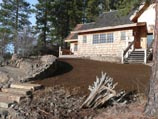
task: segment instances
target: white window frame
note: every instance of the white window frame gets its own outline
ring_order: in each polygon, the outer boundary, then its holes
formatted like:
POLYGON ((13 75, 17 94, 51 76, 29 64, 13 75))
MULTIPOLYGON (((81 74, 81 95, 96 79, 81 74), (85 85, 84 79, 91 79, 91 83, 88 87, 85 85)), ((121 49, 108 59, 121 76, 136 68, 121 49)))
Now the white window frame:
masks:
POLYGON ((91 43, 95 44, 108 43, 113 43, 114 41, 114 33, 102 33, 100 34, 93 34, 93 42, 91 43))
POLYGON ((93 34, 93 44, 98 44, 99 42, 99 34, 93 34))
POLYGON ((113 43, 114 41, 114 33, 107 33, 107 43, 113 43))
POLYGON ((125 31, 121 31, 120 35, 121 39, 122 40, 126 40, 126 32, 125 31))
POLYGON ((83 37, 83 43, 87 43, 87 36, 85 34, 83 37))
POLYGON ((78 51, 78 44, 74 44, 74 51, 78 51))
POLYGON ((107 43, 107 34, 103 33, 105 34, 100 34, 100 43, 107 43))

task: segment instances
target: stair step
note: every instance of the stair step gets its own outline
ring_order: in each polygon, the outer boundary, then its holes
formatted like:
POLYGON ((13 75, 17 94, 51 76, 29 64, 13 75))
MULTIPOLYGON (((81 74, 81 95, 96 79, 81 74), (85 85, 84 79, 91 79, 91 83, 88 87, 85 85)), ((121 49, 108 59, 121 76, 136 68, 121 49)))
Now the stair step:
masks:
POLYGON ((15 84, 11 84, 11 86, 9 87, 13 88, 22 89, 33 90, 37 90, 43 87, 41 86, 43 85, 37 84, 23 83, 17 83, 15 84))
POLYGON ((131 55, 142 56, 144 56, 144 52, 143 54, 134 53, 129 54, 131 55))
POLYGON ((11 105, 15 103, 16 102, 6 99, 4 99, 0 98, 0 108, 5 108, 6 109, 10 107, 11 105))
POLYGON ((144 54, 131 54, 128 56, 140 56, 144 57, 144 54))
POLYGON ((134 59, 130 58, 132 59, 128 59, 129 62, 129 60, 136 61, 144 61, 144 59, 134 59))
POLYGON ((145 51, 141 51, 135 50, 132 52, 143 52, 145 51))
POLYGON ((130 57, 126 59, 130 60, 144 60, 144 58, 140 58, 139 58, 130 57))
POLYGON ((2 88, 1 91, 7 93, 19 94, 24 95, 31 95, 32 93, 32 91, 27 89, 20 89, 20 90, 16 88, 2 88))
POLYGON ((0 113, 1 117, 3 115, 7 116, 5 115, 8 115, 9 112, 8 109, 4 108, 0 108, 0 113))
POLYGON ((128 60, 128 62, 140 62, 144 63, 144 60, 128 60))
POLYGON ((0 92, 0 102, 4 102, 2 101, 7 100, 9 102, 14 102, 15 101, 19 103, 22 99, 26 98, 26 96, 25 95, 17 94, 13 93, 15 94, 11 93, 0 92))
POLYGON ((135 58, 144 58, 144 56, 130 56, 128 57, 135 58))

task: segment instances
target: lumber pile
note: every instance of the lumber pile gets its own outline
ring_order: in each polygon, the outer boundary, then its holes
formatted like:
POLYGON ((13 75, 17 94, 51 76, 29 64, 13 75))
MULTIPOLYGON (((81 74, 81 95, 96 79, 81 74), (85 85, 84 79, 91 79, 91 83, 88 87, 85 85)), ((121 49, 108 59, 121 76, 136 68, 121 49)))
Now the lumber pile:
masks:
MULTIPOLYGON (((118 83, 113 83, 113 79, 107 75, 108 74, 102 72, 101 78, 97 77, 96 76, 96 80, 92 86, 89 86, 90 93, 86 100, 85 100, 81 106, 81 108, 96 108, 101 107, 108 101, 112 101, 114 103, 119 103, 123 98, 126 94, 125 95, 125 91, 120 91, 122 92, 118 93, 114 90, 118 83)), ((122 102, 125 103, 127 102, 122 102)))

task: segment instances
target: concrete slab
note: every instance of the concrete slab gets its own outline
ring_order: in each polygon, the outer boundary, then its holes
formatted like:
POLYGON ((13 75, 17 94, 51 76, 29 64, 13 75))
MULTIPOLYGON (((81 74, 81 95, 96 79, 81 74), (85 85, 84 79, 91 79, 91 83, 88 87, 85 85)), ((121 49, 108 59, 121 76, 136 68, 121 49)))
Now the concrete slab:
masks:
POLYGON ((24 89, 33 90, 37 90, 43 87, 41 86, 43 85, 37 84, 23 83, 17 83, 15 84, 11 84, 10 88, 24 89))
POLYGON ((10 88, 2 88, 1 91, 3 92, 16 94, 27 95, 31 95, 32 93, 32 91, 28 89, 24 89, 10 88))

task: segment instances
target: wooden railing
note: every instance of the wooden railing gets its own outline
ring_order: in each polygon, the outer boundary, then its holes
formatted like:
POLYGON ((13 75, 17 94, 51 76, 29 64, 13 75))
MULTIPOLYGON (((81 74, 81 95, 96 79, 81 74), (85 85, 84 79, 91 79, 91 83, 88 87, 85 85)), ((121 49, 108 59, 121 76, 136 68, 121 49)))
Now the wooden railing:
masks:
POLYGON ((126 54, 129 50, 130 48, 131 50, 131 48, 134 44, 134 39, 128 46, 124 51, 123 49, 122 58, 122 63, 124 63, 124 58, 126 54))

